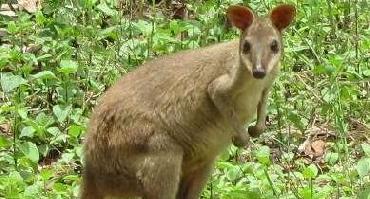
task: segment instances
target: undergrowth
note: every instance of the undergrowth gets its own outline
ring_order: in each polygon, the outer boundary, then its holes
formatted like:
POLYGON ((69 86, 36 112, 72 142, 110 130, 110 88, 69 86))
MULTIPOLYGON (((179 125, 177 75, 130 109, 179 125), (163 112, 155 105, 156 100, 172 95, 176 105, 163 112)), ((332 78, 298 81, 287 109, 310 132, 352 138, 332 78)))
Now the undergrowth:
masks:
MULTIPOLYGON (((227 0, 189 1, 186 8, 190 16, 186 19, 172 19, 173 11, 167 5, 151 3, 144 1, 122 1, 119 6, 115 0, 100 1, 96 0, 62 1, 44 0, 40 11, 35 13, 17 12, 17 17, 0 16, 0 28, 7 33, 0 37, 0 84, 0 198, 74 198, 78 196, 82 157, 81 148, 88 118, 100 95, 122 75, 135 68, 148 59, 186 49, 197 48, 237 37, 237 32, 229 27, 225 21, 225 10, 228 5, 244 2, 237 0, 227 0)), ((305 198, 370 198, 370 147, 369 143, 370 105, 370 25, 369 2, 365 0, 359 1, 320 0, 314 1, 289 1, 296 5, 298 10, 296 22, 284 32, 285 50, 280 77, 274 85, 269 105, 269 129, 259 138, 254 140, 249 149, 238 149, 232 146, 220 158, 202 198, 305 198)), ((254 1, 243 1, 259 13, 264 13, 282 1, 254 1)))

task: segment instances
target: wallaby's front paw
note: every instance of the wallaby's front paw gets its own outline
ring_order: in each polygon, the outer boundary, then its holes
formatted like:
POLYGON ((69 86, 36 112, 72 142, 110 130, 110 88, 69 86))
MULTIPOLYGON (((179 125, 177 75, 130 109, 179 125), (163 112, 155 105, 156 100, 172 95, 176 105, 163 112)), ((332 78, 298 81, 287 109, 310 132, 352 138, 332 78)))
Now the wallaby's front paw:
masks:
POLYGON ((234 146, 238 147, 242 148, 240 147, 244 147, 248 145, 249 145, 250 139, 249 135, 245 131, 245 133, 237 135, 238 136, 233 136, 232 138, 232 142, 234 146))
POLYGON ((266 128, 265 126, 259 126, 255 125, 257 126, 251 126, 248 128, 248 132, 250 136, 254 137, 258 137, 266 128))

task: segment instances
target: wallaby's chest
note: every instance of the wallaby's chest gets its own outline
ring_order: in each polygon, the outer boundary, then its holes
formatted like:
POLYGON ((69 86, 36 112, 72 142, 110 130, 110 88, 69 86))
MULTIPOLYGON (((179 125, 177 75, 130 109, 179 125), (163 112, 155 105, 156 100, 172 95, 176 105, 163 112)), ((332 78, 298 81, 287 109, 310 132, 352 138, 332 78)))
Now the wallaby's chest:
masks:
POLYGON ((260 102, 263 90, 265 90, 266 89, 268 84, 268 80, 253 80, 251 81, 246 83, 245 87, 235 95, 233 100, 235 105, 234 109, 243 123, 249 123, 251 119, 253 119, 254 116, 257 110, 258 103, 260 102))

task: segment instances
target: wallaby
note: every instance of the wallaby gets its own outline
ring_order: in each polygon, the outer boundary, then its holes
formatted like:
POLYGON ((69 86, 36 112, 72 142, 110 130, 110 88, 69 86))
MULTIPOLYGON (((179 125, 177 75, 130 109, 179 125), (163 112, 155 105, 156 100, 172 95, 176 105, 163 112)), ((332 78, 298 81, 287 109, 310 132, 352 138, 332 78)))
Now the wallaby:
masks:
POLYGON ((241 6, 231 6, 227 11, 227 16, 231 23, 241 31, 240 39, 158 58, 144 64, 137 69, 127 74, 116 84, 106 92, 95 109, 89 122, 84 151, 85 163, 81 193, 82 199, 102 199, 107 196, 125 198, 140 197, 146 199, 194 199, 199 198, 214 164, 216 158, 231 142, 240 147, 248 144, 250 134, 255 137, 265 129, 266 108, 268 92, 279 70, 279 60, 283 52, 282 31, 292 22, 295 15, 295 8, 291 5, 281 5, 274 8, 267 17, 258 17, 249 8, 241 6), (246 131, 244 124, 250 123, 257 111, 257 124, 246 131))

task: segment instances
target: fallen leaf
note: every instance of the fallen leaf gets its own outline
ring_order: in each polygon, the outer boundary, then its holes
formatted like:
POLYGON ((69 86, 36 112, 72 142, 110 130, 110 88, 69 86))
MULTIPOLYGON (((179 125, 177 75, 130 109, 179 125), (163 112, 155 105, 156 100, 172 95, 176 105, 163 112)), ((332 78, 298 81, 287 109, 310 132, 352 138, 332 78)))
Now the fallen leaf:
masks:
POLYGON ((319 157, 323 156, 325 152, 325 148, 326 144, 323 140, 316 140, 311 143, 311 147, 313 154, 314 157, 319 157))
POLYGON ((9 134, 10 133, 10 129, 11 127, 10 123, 2 123, 4 124, 0 124, 0 132, 4 133, 5 134, 9 134))
POLYGON ((27 12, 31 13, 35 13, 39 8, 40 4, 39 0, 18 0, 18 3, 20 7, 21 8, 25 9, 27 12))

